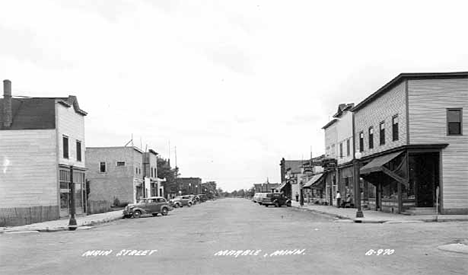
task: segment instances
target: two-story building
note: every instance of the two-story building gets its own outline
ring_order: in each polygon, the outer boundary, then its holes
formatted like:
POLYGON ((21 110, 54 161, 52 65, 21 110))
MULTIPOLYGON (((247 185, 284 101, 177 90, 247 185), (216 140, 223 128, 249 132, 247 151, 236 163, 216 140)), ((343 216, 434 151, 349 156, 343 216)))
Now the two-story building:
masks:
POLYGON ((457 72, 453 73, 402 73, 354 107, 354 124, 355 146, 361 161, 360 175, 364 180, 360 186, 363 190, 363 203, 374 209, 397 213, 405 212, 420 213, 434 212, 436 207, 441 214, 468 214, 468 150, 468 136, 466 132, 468 125, 468 72, 457 72))
POLYGON ((325 151, 326 165, 324 165, 325 171, 327 172, 324 176, 325 188, 325 192, 327 200, 330 205, 334 205, 336 198, 336 194, 338 190, 337 179, 338 176, 337 161, 338 156, 337 151, 338 138, 337 125, 338 119, 334 118, 321 128, 324 130, 325 140, 325 151))
POLYGON ((179 195, 196 194, 201 194, 202 192, 202 179, 197 177, 181 177, 176 179, 176 184, 178 187, 178 191, 179 195))
POLYGON ((95 213, 108 211, 111 206, 118 204, 134 203, 140 198, 144 197, 151 192, 150 179, 145 182, 145 173, 154 178, 156 171, 156 161, 145 164, 145 159, 148 163, 152 158, 149 154, 144 157, 145 153, 139 148, 132 146, 123 146, 119 147, 86 147, 87 156, 86 165, 88 170, 87 177, 89 184, 89 195, 88 199, 89 213, 95 213))
POLYGON ((4 95, 0 102, 0 115, 1 121, 0 132, 0 225, 19 225, 57 219, 69 215, 70 197, 75 195, 76 214, 84 213, 86 204, 84 200, 85 186, 85 131, 84 120, 87 113, 81 109, 75 96, 49 98, 33 97, 12 97, 11 84, 10 80, 4 80, 4 95), (75 194, 70 194, 70 185, 71 179, 75 185, 75 194))
POLYGON ((300 184, 302 184, 303 178, 303 165, 307 162, 302 160, 285 160, 283 157, 280 162, 280 169, 281 185, 277 189, 282 192, 288 197, 292 199, 299 195, 301 191, 300 184))

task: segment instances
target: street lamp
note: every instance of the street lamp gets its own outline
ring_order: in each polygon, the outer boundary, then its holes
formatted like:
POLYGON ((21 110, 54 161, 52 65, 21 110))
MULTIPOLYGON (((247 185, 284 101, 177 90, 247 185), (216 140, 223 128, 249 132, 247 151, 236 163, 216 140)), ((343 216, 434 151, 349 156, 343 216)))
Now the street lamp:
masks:
POLYGON ((362 156, 361 152, 356 152, 354 157, 354 175, 355 195, 355 202, 357 210, 356 214, 356 218, 363 218, 364 216, 361 207, 361 197, 360 176, 360 160, 362 156))

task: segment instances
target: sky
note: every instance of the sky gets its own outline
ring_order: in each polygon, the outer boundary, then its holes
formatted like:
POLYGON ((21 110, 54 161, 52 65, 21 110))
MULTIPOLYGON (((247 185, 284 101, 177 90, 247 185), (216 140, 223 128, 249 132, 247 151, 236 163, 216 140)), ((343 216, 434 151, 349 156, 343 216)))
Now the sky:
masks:
POLYGON ((0 78, 12 80, 13 96, 49 97, 75 95, 82 109, 88 112, 85 123, 86 146, 124 146, 133 138, 133 146, 154 150, 175 165, 175 156, 182 177, 200 177, 204 181, 216 181, 224 191, 247 189, 255 183, 280 182, 280 159, 300 160, 324 154, 324 133, 321 128, 330 120, 340 103, 358 103, 399 74, 405 72, 435 72, 468 71, 468 1, 284 1, 268 0, 204 1, 155 0, 9 1, 1 0, 0 5, 0 78))

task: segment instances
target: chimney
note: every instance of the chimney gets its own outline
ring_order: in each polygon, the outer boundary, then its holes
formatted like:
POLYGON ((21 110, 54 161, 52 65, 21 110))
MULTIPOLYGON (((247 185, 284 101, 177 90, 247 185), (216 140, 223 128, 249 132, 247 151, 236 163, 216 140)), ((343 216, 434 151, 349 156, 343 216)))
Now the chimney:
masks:
POLYGON ((3 121, 2 119, 3 128, 8 128, 11 126, 12 122, 12 105, 11 101, 12 97, 11 88, 11 81, 9 80, 4 80, 4 86, 3 115, 3 121))

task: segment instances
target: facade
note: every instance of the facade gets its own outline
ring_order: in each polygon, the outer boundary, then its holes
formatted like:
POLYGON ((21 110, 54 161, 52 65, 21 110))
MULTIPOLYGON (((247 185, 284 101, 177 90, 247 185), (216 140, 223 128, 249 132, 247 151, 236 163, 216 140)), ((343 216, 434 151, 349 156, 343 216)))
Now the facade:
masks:
POLYGON ((397 213, 428 210, 434 213, 434 209, 443 214, 468 214, 468 136, 466 132, 468 125, 468 71, 457 73, 427 73, 401 74, 353 108, 354 122, 355 146, 361 157, 360 176, 364 179, 361 184, 363 204, 369 208, 397 213))
POLYGON ((301 189, 299 185, 303 180, 303 165, 307 162, 303 160, 285 160, 283 157, 280 163, 280 168, 281 184, 278 188, 278 190, 284 193, 287 197, 292 198, 300 194, 301 189))
POLYGON ((271 193, 278 192, 277 188, 281 185, 278 183, 271 183, 267 182, 267 183, 254 184, 254 189, 255 193, 271 193))
POLYGON ((143 170, 145 189, 145 197, 154 196, 158 196, 165 197, 165 192, 163 184, 162 185, 163 180, 158 178, 157 167, 157 163, 158 153, 151 149, 147 152, 143 153, 143 170))
POLYGON ((335 205, 336 195, 338 188, 337 182, 338 184, 337 176, 338 178, 337 159, 338 158, 337 149, 338 140, 337 125, 338 119, 334 118, 324 126, 321 128, 324 130, 325 138, 325 157, 327 160, 324 164, 324 168, 327 173, 324 178, 326 189, 325 191, 327 200, 329 205, 335 205))
POLYGON ((177 178, 176 181, 178 188, 179 191, 179 195, 196 194, 201 194, 203 189, 202 186, 202 180, 201 178, 193 177, 183 177, 181 178, 177 178))
POLYGON ((87 114, 79 106, 77 98, 73 96, 52 98, 13 98, 11 91, 11 81, 4 80, 4 97, 0 101, 0 153, 2 176, 0 180, 0 225, 19 225, 57 219, 69 215, 70 198, 74 194, 75 200, 76 214, 82 214, 86 211, 85 192, 85 142, 84 119, 87 114), (71 179, 75 185, 75 194, 70 193, 70 183, 71 179))
POLYGON ((151 194, 155 194, 154 186, 155 172, 157 172, 156 164, 155 153, 144 153, 139 148, 132 146, 127 147, 86 147, 87 156, 86 165, 88 171, 87 178, 89 182, 89 195, 88 200, 90 213, 94 213, 103 212, 109 210, 112 205, 130 203, 134 203, 140 198, 147 197, 151 194))

